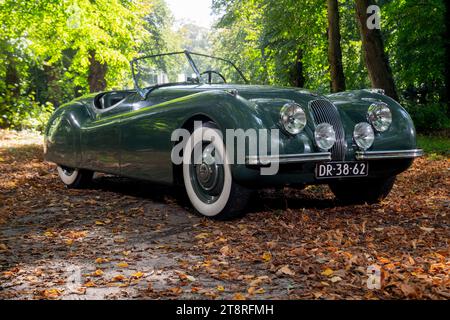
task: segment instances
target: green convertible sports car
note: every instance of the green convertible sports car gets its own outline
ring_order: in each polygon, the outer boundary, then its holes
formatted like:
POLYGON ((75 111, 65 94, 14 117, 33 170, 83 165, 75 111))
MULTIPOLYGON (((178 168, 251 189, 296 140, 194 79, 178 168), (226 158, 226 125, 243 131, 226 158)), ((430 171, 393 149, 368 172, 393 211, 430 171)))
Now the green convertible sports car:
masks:
POLYGON ((163 183, 183 186, 192 205, 200 214, 220 219, 232 218, 243 212, 252 192, 258 188, 286 186, 303 187, 310 184, 328 184, 337 198, 344 202, 375 202, 387 196, 393 186, 396 175, 407 169, 415 158, 424 153, 416 147, 415 128, 408 113, 395 101, 383 94, 381 89, 369 89, 343 92, 324 96, 299 88, 250 85, 238 68, 229 60, 184 51, 143 57, 132 60, 131 67, 135 89, 104 92, 83 96, 59 107, 52 116, 46 129, 44 151, 46 160, 56 163, 61 180, 69 187, 82 187, 91 180, 94 172, 100 172, 163 183))

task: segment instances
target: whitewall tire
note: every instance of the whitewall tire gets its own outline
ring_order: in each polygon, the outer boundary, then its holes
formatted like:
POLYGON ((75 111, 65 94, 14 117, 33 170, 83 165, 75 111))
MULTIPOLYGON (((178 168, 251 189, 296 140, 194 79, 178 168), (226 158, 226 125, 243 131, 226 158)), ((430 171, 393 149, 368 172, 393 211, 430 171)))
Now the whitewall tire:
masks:
POLYGON ((59 177, 66 186, 72 188, 81 188, 87 186, 91 182, 93 175, 92 171, 73 168, 58 165, 57 169, 59 177))
POLYGON ((183 152, 183 177, 185 189, 188 197, 195 210, 202 215, 212 218, 222 220, 231 219, 241 215, 245 207, 250 196, 250 190, 236 184, 233 180, 229 162, 227 158, 225 147, 223 140, 216 126, 212 122, 203 123, 203 126, 194 130, 187 142, 186 147, 183 152), (200 145, 200 152, 195 153, 194 148, 195 144, 200 145))

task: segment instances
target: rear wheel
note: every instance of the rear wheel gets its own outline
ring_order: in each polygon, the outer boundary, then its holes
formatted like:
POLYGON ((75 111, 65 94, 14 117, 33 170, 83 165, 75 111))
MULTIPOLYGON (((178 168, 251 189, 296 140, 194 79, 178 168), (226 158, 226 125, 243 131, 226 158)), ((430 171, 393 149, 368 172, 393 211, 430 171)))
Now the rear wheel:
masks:
POLYGON ((243 213, 251 194, 251 191, 237 184, 233 180, 223 141, 217 130, 217 126, 210 122, 204 123, 202 127, 195 129, 188 141, 183 156, 183 179, 187 195, 191 203, 197 212, 208 217, 221 220, 226 220, 238 217, 243 213), (194 151, 196 144, 201 151, 197 155, 194 151), (199 141, 195 141, 194 137, 199 137, 199 141))
POLYGON ((387 197, 393 187, 395 180, 395 176, 389 178, 365 180, 340 181, 329 184, 330 188, 338 200, 342 201, 342 202, 351 204, 366 203, 376 203, 387 197))
POLYGON ((85 187, 92 181, 93 173, 92 171, 80 169, 72 168, 64 166, 58 166, 57 169, 60 178, 67 187, 72 188, 81 188, 85 187))

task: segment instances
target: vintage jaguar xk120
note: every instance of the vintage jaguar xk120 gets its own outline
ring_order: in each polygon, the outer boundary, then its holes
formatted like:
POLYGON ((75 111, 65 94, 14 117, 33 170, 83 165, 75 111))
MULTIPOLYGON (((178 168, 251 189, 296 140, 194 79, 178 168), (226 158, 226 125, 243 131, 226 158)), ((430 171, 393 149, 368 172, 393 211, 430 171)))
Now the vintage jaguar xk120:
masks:
POLYGON ((416 147, 416 133, 410 116, 400 105, 377 89, 356 90, 323 96, 298 88, 250 85, 237 67, 229 60, 185 51, 137 58, 131 64, 135 89, 96 93, 76 99, 58 108, 51 117, 46 130, 44 151, 46 159, 57 164, 60 178, 68 187, 82 187, 92 179, 94 171, 140 179, 183 186, 192 205, 200 214, 220 219, 232 218, 243 212, 251 193, 258 188, 289 185, 299 187, 311 184, 328 184, 338 200, 349 202, 376 202, 388 195, 398 174, 407 169, 415 158, 424 153, 416 147), (251 134, 245 134, 243 144, 229 156, 228 147, 237 145, 236 138, 230 139, 226 131, 232 129, 236 132, 265 132, 269 146, 250 140, 251 134), (179 145, 182 134, 175 134, 179 129, 191 134, 179 153, 182 161, 174 161, 174 146, 179 145), (263 175, 262 170, 276 164, 277 171, 263 175), (209 130, 221 134, 212 135, 203 134, 209 130), (190 148, 189 141, 201 148, 190 148), (243 161, 236 161, 240 151, 243 161), (197 135, 201 141, 190 140, 197 135))

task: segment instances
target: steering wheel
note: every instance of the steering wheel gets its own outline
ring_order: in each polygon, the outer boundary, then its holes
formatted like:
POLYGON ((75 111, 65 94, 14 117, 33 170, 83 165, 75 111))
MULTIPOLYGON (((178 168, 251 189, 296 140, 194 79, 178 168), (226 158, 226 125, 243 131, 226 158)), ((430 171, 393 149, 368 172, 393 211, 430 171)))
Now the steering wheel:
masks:
POLYGON ((200 72, 200 76, 205 75, 203 74, 208 74, 208 83, 211 84, 212 82, 212 74, 216 74, 217 75, 222 79, 225 84, 226 82, 226 80, 224 76, 218 72, 213 70, 207 70, 201 73, 200 72))

